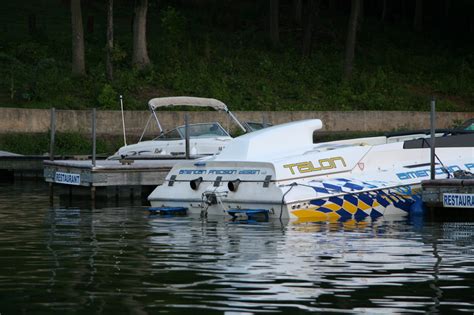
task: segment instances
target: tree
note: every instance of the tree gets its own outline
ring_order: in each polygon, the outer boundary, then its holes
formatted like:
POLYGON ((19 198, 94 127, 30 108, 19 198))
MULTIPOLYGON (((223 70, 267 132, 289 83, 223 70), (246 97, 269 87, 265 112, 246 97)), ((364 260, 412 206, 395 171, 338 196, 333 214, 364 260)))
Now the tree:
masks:
POLYGON ((76 76, 85 76, 85 68, 84 45, 84 41, 83 28, 81 6, 81 0, 71 0, 70 4, 71 6, 71 14, 72 36, 72 74, 76 76))
POLYGON ((351 11, 348 25, 348 29, 346 43, 346 47, 344 69, 344 79, 347 80, 352 77, 354 57, 355 53, 356 36, 357 32, 359 16, 361 5, 362 0, 352 0, 351 5, 351 11))
POLYGON ((423 1, 421 0, 416 0, 415 5, 414 24, 414 30, 417 32, 421 32, 423 27, 423 1))
POLYGON ((28 17, 28 26, 29 34, 31 35, 35 35, 37 32, 36 18, 36 14, 35 13, 31 13, 28 17))
POLYGON ((279 42, 279 0, 269 0, 269 31, 270 39, 273 45, 277 45, 279 42))
POLYGON ((299 26, 301 26, 302 22, 302 8, 303 10, 302 0, 293 0, 294 19, 296 24, 299 26))
POLYGON ((385 22, 386 16, 387 16, 388 6, 387 0, 383 0, 382 5, 382 11, 381 16, 380 18, 381 22, 385 22))
POLYGON ((146 27, 147 18, 148 0, 136 0, 136 3, 134 11, 133 30, 133 50, 132 61, 133 65, 140 69, 142 69, 150 65, 150 61, 147 50, 146 27))
POLYGON ((445 0, 444 7, 444 13, 446 20, 449 20, 451 11, 452 4, 451 0, 445 0))
POLYGON ((106 71, 107 79, 110 81, 114 80, 113 79, 113 66, 112 62, 113 40, 113 0, 108 0, 107 13, 107 32, 106 55, 106 71))
POLYGON ((310 56, 312 45, 312 41, 314 29, 315 20, 319 14, 319 0, 307 0, 307 5, 305 9, 305 18, 303 32, 303 36, 302 53, 304 57, 310 56))

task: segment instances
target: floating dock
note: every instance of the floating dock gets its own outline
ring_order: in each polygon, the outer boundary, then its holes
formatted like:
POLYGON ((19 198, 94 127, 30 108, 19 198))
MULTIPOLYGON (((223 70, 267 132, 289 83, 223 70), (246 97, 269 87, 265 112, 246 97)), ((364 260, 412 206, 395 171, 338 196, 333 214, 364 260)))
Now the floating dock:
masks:
MULTIPOLYGON (((46 155, 22 155, 0 150, 0 174, 5 177, 14 178, 31 178, 38 179, 43 177, 43 162, 50 159, 50 156, 46 155)), ((86 160, 92 158, 87 155, 58 155, 53 158, 59 160, 86 160)), ((104 159, 106 156, 100 156, 99 159, 104 159)))
POLYGON ((141 196, 162 183, 173 166, 183 160, 181 159, 169 159, 163 160, 151 159, 149 160, 129 160, 125 161, 113 160, 97 160, 94 166, 90 160, 77 161, 69 160, 60 160, 52 161, 46 160, 43 162, 44 172, 44 178, 46 182, 50 183, 50 187, 57 186, 69 188, 69 194, 80 195, 84 192, 90 193, 91 199, 95 199, 97 194, 108 197, 122 195, 133 197, 141 196), (88 186, 88 190, 83 188, 88 186))
POLYGON ((443 179, 427 180, 422 182, 422 200, 424 204, 430 208, 445 208, 468 209, 474 209, 474 179, 460 179, 455 178, 451 179, 443 179))
POLYGON ((167 174, 173 166, 181 160, 132 160, 126 163, 121 163, 117 160, 97 160, 95 167, 90 160, 78 161, 69 160, 43 161, 45 182, 60 184, 89 187, 122 186, 158 185, 162 183, 167 174))
POLYGON ((4 152, 0 152, 0 172, 2 176, 12 178, 17 177, 21 178, 25 177, 32 178, 38 178, 42 177, 43 169, 43 160, 47 159, 47 156, 36 155, 32 156, 14 155, 15 154, 8 155, 4 152))

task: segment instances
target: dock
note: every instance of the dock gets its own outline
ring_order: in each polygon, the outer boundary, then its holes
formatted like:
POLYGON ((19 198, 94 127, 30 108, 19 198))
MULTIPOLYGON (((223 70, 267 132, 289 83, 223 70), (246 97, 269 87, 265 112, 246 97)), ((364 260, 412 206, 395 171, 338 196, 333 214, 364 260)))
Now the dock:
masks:
POLYGON ((66 160, 44 161, 44 178, 46 182, 60 184, 90 187, 121 186, 150 185, 158 185, 162 183, 167 174, 175 164, 183 160, 131 160, 131 164, 125 163, 121 163, 117 160, 98 160, 95 166, 88 160, 80 161, 66 160))
POLYGON ((448 179, 438 179, 422 181, 422 200, 425 205, 430 208, 442 209, 443 208, 470 209, 474 209, 474 179, 469 179, 452 178, 448 179))
POLYGON ((70 194, 79 195, 90 194, 91 199, 95 199, 96 195, 109 197, 116 196, 138 197, 148 193, 157 186, 163 183, 168 173, 175 164, 183 161, 183 159, 146 159, 142 160, 128 160, 124 161, 114 160, 97 160, 94 166, 91 160, 58 160, 52 161, 46 160, 43 162, 44 172, 44 180, 49 183, 51 188, 58 187, 61 189, 68 188, 70 194))
MULTIPOLYGON (((0 151, 0 174, 6 178, 29 178, 38 179, 43 178, 43 161, 51 159, 49 155, 23 155, 5 151, 0 151)), ((57 155, 52 158, 58 160, 90 160, 91 156, 87 155, 57 155)), ((98 159, 105 159, 105 156, 99 156, 98 159)))
POLYGON ((11 154, 7 154, 7 152, 2 151, 0 154, 0 172, 4 178, 12 178, 16 177, 21 178, 41 178, 43 171, 43 160, 47 159, 47 156, 37 155, 30 155, 28 156, 11 154))

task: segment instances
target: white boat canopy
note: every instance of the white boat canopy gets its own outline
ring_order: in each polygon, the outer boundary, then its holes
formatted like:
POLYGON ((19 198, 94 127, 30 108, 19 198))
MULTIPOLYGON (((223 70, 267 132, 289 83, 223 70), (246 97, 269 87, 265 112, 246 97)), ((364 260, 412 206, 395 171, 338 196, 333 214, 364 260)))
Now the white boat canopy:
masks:
POLYGON ((186 106, 209 107, 216 109, 214 110, 228 111, 227 106, 222 102, 216 99, 210 98, 191 97, 185 96, 181 96, 179 97, 170 97, 152 98, 149 102, 150 109, 154 110, 161 107, 180 106, 186 106))
POLYGON ((159 120, 156 113, 156 109, 163 107, 180 106, 206 107, 210 107, 216 110, 226 112, 234 121, 244 132, 249 132, 246 129, 224 103, 216 99, 210 98, 193 97, 185 96, 180 96, 176 97, 163 97, 150 99, 148 103, 151 113, 150 117, 148 120, 140 138, 139 142, 141 141, 148 127, 151 117, 154 116, 161 135, 163 133, 163 129, 159 120))

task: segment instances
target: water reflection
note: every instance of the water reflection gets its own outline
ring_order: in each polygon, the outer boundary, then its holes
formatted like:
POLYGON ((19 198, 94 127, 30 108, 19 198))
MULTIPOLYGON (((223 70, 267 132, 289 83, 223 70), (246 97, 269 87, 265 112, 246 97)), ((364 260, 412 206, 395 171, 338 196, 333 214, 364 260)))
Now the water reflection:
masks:
POLYGON ((125 205, 92 210, 82 205, 74 206, 55 199, 52 208, 44 185, 30 185, 0 186, 0 313, 32 312, 109 312, 132 313, 182 312, 189 311, 206 313, 239 312, 321 312, 330 311, 362 313, 474 311, 472 298, 474 261, 474 224, 470 222, 423 221, 418 218, 396 218, 373 221, 334 223, 301 223, 276 221, 254 224, 236 224, 222 218, 176 217, 150 216, 143 206, 125 205))

